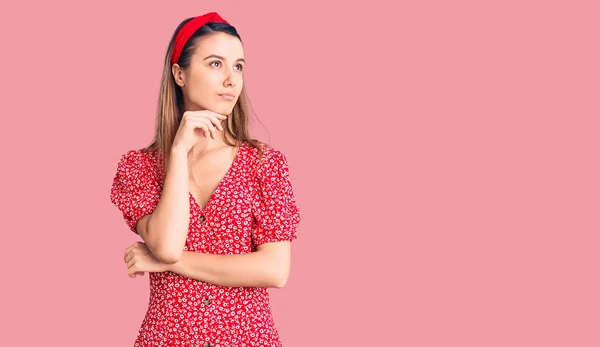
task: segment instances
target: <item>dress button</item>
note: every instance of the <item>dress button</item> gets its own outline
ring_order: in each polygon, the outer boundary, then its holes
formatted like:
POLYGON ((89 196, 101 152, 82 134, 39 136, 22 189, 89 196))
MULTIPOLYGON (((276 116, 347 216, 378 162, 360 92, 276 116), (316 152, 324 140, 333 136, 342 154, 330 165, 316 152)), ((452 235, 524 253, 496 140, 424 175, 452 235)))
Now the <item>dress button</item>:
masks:
POLYGON ((209 299, 205 299, 204 298, 203 303, 207 306, 211 304, 211 300, 209 299))
POLYGON ((210 347, 211 343, 210 345, 210 342, 206 341, 208 342, 204 342, 203 347, 210 347))
POLYGON ((205 221, 205 218, 202 214, 200 217, 199 215, 199 220, 201 223, 205 221))

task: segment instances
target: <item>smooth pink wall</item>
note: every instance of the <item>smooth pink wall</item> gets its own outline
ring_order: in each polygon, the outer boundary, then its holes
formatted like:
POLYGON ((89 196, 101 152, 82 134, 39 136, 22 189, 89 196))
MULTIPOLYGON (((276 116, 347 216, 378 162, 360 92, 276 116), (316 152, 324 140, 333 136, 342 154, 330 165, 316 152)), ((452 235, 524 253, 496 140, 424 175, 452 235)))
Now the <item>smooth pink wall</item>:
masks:
POLYGON ((153 136, 157 96, 165 50, 176 25, 184 18, 216 10, 237 27, 244 41, 247 62, 245 76, 253 107, 268 132, 254 121, 254 134, 286 153, 303 220, 293 247, 292 277, 284 289, 271 291, 274 316, 285 346, 487 346, 599 346, 599 133, 599 6, 595 1, 372 1, 360 3, 306 0, 294 4, 280 1, 178 2, 13 2, 0 5, 2 92, 2 287, 2 346, 132 346, 148 303, 148 277, 128 278, 122 258, 125 247, 140 239, 130 232, 108 196, 118 159, 125 151, 147 145, 153 136))

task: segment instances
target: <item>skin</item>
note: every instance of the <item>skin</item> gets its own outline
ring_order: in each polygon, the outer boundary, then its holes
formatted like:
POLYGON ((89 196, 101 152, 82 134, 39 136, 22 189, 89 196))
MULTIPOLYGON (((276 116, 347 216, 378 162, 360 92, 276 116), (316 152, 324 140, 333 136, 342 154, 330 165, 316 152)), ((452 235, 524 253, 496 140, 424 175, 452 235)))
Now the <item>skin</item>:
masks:
MULTIPOLYGON (((218 285, 228 286, 267 287, 282 288, 286 283, 289 276, 291 253, 290 241, 264 243, 257 247, 257 251, 247 254, 217 255, 183 251, 178 259, 171 261, 160 260, 150 251, 145 242, 135 242, 125 250, 124 260, 127 265, 129 276, 133 278, 146 272, 158 272, 171 271, 198 280, 218 285)), ((177 84, 182 88, 185 110, 197 115, 212 113, 230 115, 243 87, 244 52, 242 44, 236 37, 223 33, 217 33, 202 38, 197 47, 188 70, 182 70, 178 64, 172 65, 172 73, 177 84), (220 96, 223 93, 234 94, 234 100, 228 100, 220 96)), ((221 137, 222 128, 215 126, 213 130, 215 134, 214 138, 207 133, 199 137, 190 150, 175 151, 173 158, 174 165, 178 167, 188 166, 190 180, 189 184, 195 198, 203 206, 227 171, 235 156, 235 148, 224 143, 221 137)), ((137 228, 142 239, 146 241, 148 237, 147 225, 151 215, 147 215, 140 220, 137 228)))

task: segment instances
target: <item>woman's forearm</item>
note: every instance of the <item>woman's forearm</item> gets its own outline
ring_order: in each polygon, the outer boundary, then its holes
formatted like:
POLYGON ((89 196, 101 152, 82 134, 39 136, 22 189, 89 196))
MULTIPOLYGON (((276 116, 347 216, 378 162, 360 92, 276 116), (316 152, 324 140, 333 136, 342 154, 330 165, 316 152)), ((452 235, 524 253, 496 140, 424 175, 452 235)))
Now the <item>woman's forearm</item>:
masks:
POLYGON ((186 241, 189 224, 189 211, 190 207, 189 194, 189 185, 187 152, 182 151, 172 150, 168 164, 168 173, 165 179, 162 193, 158 204, 148 220, 147 233, 148 243, 152 245, 151 250, 160 261, 166 263, 174 263, 179 260, 186 241))
POLYGON ((278 270, 277 259, 275 259, 266 252, 254 252, 247 254, 228 254, 224 255, 200 253, 187 251, 183 251, 180 259, 176 263, 168 265, 168 270, 193 279, 217 285, 235 287, 270 287, 279 288, 283 287, 285 283, 285 279, 281 271, 278 270))

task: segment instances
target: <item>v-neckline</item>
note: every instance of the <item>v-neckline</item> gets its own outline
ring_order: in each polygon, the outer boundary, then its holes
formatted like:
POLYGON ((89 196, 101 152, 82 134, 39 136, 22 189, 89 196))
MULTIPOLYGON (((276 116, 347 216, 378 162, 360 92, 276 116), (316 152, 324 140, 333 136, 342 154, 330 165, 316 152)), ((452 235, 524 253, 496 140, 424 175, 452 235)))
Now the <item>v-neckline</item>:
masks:
POLYGON ((237 164, 238 159, 240 155, 241 148, 245 145, 245 140, 239 147, 233 160, 230 166, 223 177, 219 182, 209 197, 204 207, 202 207, 192 193, 191 188, 188 192, 192 201, 197 207, 204 216, 205 212, 211 204, 214 199, 214 196, 219 192, 221 187, 224 183, 229 177, 234 168, 237 164))

